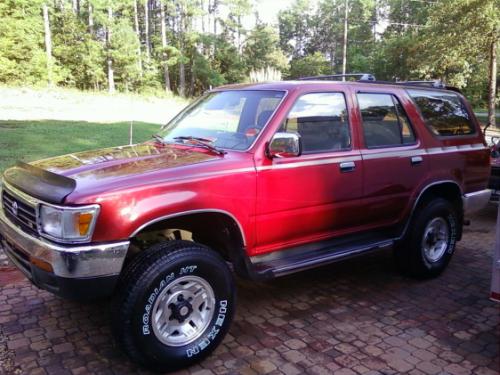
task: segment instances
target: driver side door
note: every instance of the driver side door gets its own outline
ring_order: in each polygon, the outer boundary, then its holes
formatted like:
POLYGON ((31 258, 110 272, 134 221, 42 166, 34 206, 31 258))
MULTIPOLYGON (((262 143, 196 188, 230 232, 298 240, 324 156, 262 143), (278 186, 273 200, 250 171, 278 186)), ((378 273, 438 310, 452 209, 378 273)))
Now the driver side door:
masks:
POLYGON ((358 215, 362 214, 359 204, 362 192, 362 164, 359 150, 354 146, 352 129, 347 102, 348 97, 342 92, 314 92, 303 94, 297 98, 279 131, 296 133, 300 135, 304 153, 297 157, 274 158, 261 166, 257 166, 257 194, 256 223, 257 243, 252 255, 257 255, 280 249, 322 240, 356 231, 358 215))

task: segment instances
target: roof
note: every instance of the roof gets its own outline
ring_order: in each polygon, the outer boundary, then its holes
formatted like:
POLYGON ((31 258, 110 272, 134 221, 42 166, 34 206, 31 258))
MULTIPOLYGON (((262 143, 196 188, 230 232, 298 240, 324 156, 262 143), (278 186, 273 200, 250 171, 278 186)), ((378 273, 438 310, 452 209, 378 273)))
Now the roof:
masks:
POLYGON ((444 88, 432 87, 427 85, 401 82, 400 83, 381 81, 345 81, 323 80, 292 80, 288 81, 265 82, 257 83, 253 83, 233 84, 221 86, 214 89, 214 91, 233 90, 283 90, 290 91, 298 87, 305 88, 317 88, 323 86, 327 87, 338 86, 345 86, 370 87, 383 89, 388 87, 398 89, 404 88, 407 89, 415 89, 442 90, 453 89, 451 88, 444 88))

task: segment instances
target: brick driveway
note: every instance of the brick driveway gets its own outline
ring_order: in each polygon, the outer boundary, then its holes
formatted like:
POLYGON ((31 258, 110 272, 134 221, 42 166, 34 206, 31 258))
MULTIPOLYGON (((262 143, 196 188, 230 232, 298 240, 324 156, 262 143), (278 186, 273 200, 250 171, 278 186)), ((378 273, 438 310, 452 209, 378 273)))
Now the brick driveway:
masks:
MULTIPOLYGON (((301 373, 334 374, 500 374, 500 306, 488 300, 491 268, 491 250, 494 244, 495 209, 491 207, 475 218, 466 232, 448 269, 441 277, 428 281, 418 281, 400 276, 394 268, 389 252, 340 263, 262 284, 239 282, 239 308, 230 333, 216 352, 203 363, 182 373, 211 374, 237 373, 242 374, 297 374, 301 373)), ((0 275, 0 373, 13 374, 109 374, 146 373, 130 363, 113 345, 109 330, 105 303, 83 304, 62 300, 32 286, 16 273, 4 270, 0 275)))

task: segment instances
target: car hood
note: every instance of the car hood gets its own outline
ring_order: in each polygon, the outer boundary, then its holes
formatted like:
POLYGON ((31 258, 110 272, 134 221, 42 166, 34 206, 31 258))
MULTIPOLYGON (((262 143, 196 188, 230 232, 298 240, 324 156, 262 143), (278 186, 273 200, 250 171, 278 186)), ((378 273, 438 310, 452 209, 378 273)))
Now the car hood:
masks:
POLYGON ((145 173, 209 161, 220 157, 200 149, 157 144, 158 143, 146 143, 136 145, 122 146, 96 150, 74 153, 29 163, 34 166, 56 174, 71 178, 77 181, 88 179, 98 180, 116 177, 131 176, 145 173))

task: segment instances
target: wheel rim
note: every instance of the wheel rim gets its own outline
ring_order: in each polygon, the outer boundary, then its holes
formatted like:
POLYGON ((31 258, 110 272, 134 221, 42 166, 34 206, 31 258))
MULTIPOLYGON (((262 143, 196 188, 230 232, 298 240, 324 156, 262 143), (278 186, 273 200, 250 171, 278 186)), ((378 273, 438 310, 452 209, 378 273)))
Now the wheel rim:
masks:
POLYGON ((449 229, 446 221, 443 217, 438 217, 430 221, 425 228, 422 243, 423 252, 426 259, 430 262, 436 262, 440 260, 445 253, 448 246, 449 240, 449 229))
POLYGON ((186 345, 194 341, 202 335, 210 323, 214 314, 215 298, 213 290, 209 283, 205 280, 197 276, 185 276, 175 280, 165 287, 156 300, 153 307, 152 316, 152 326, 155 336, 163 343, 169 346, 181 346, 186 345))

